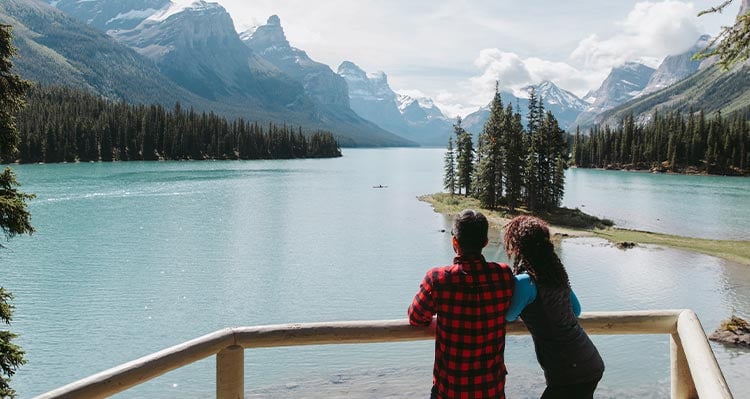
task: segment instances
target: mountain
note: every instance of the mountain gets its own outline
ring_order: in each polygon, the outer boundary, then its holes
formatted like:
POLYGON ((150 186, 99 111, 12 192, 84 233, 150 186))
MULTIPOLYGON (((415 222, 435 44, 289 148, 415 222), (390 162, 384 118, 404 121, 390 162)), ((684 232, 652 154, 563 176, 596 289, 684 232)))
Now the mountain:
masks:
MULTIPOLYGON (((553 113, 562 129, 567 130, 574 128, 574 122, 580 113, 587 108, 588 104, 569 91, 560 88, 551 81, 545 81, 537 85, 531 85, 524 87, 518 95, 505 91, 501 91, 501 98, 505 107, 509 104, 513 104, 514 110, 519 107, 524 125, 527 120, 529 94, 533 88, 538 98, 542 99, 545 109, 553 113)), ((463 125, 466 130, 478 135, 489 118, 489 105, 466 116, 463 121, 463 125)))
POLYGON ((154 61, 164 75, 182 87, 204 98, 226 102, 238 102, 272 111, 308 112, 313 107, 302 86, 266 61, 243 44, 236 33, 232 19, 223 7, 216 3, 197 1, 188 7, 180 8, 176 5, 146 19, 133 29, 128 30, 110 31, 113 37, 154 61))
MULTIPOLYGON (((125 25, 108 30, 110 37, 63 14, 40 1, 7 0, 7 4, 18 5, 14 13, 36 21, 35 28, 41 30, 28 36, 37 41, 53 42, 50 48, 41 49, 34 45, 27 46, 40 56, 51 61, 41 65, 27 64, 35 72, 25 76, 46 83, 57 83, 90 89, 99 94, 131 102, 160 103, 171 106, 178 100, 199 110, 212 111, 231 117, 242 117, 252 120, 300 125, 307 131, 332 130, 343 146, 397 146, 414 144, 356 116, 352 111, 349 115, 334 114, 307 94, 303 85, 254 52, 242 42, 234 29, 234 23, 224 8, 215 3, 196 1, 189 5, 171 3, 144 17, 153 8, 164 3, 132 0, 123 2, 119 20, 141 21, 129 30, 125 25), (55 79, 55 69, 69 70, 69 58, 92 74, 97 85, 91 85, 87 79, 55 79), (102 46, 111 46, 129 55, 134 60, 130 62, 99 51, 102 46), (124 94, 112 96, 112 90, 106 90, 108 85, 116 85, 124 94), (78 39, 89 34, 96 36, 97 43, 78 39), (124 79, 133 73, 143 79, 124 79), (137 9, 128 11, 124 3, 137 9), (50 19, 52 14, 64 20, 50 19), (121 15, 133 16, 129 20, 121 15), (19 8, 34 9, 28 12, 19 8)), ((73 8, 80 18, 93 23, 98 12, 117 2, 106 0, 67 2, 61 1, 53 4, 73 8)))
POLYGON ((387 75, 382 72, 368 74, 353 62, 345 61, 338 68, 337 74, 344 78, 348 85, 350 106, 357 114, 370 121, 386 129, 425 146, 444 146, 452 129, 452 122, 446 118, 432 100, 425 98, 414 98, 395 93, 388 83, 387 75))
POLYGON ((521 107, 522 113, 527 112, 528 106, 528 96, 532 88, 534 89, 538 98, 542 99, 545 109, 553 113, 562 129, 567 130, 575 127, 574 123, 578 116, 590 105, 574 94, 566 90, 560 88, 550 81, 545 81, 535 86, 528 86, 522 89, 526 98, 526 107, 521 107))
POLYGON ((440 109, 434 103, 432 99, 425 97, 414 97, 398 94, 398 107, 402 117, 407 126, 407 132, 406 136, 424 146, 437 146, 441 147, 446 145, 448 138, 453 132, 452 125, 453 121, 446 117, 440 109))
POLYGON ((292 47, 287 40, 278 16, 274 15, 268 19, 267 24, 247 31, 240 35, 241 40, 252 50, 287 75, 303 84, 306 93, 321 104, 336 107, 342 110, 349 110, 349 103, 348 88, 345 80, 333 71, 326 65, 312 60, 305 51, 292 47))
POLYGON ((92 1, 70 0, 50 0, 49 3, 67 14, 103 31, 122 29, 131 29, 135 27, 147 18, 161 10, 163 10, 171 5, 170 0, 104 0, 92 1))
POLYGON ((720 112, 725 115, 750 105, 750 60, 743 63, 737 64, 726 72, 718 65, 710 65, 685 79, 673 85, 661 90, 632 100, 617 107, 604 112, 596 117, 593 122, 597 124, 619 125, 624 117, 632 113, 639 123, 644 123, 649 121, 655 111, 664 112, 671 110, 681 111, 685 115, 692 107, 694 111, 703 110, 706 115, 710 115, 716 112, 720 112))
POLYGON ((577 118, 574 122, 573 126, 577 125, 583 128, 590 126, 593 122, 595 117, 605 111, 615 107, 635 97, 645 88, 654 72, 654 69, 642 64, 634 62, 628 62, 621 66, 613 68, 608 76, 597 90, 586 95, 583 100, 591 104, 577 118))
POLYGON ((162 75, 154 63, 94 28, 86 25, 41 1, 33 0, 3 0, 0 4, 0 22, 14 27, 14 45, 19 49, 14 61, 15 68, 24 78, 46 85, 62 85, 86 89, 114 100, 122 100, 133 103, 161 103, 170 107, 180 100, 183 105, 206 109, 208 102, 181 88, 162 75))
POLYGON ((343 61, 336 72, 348 83, 348 92, 351 108, 358 114, 364 118, 371 121, 388 130, 402 135, 406 128, 398 107, 397 95, 388 84, 386 75, 381 72, 369 75, 354 63, 347 61, 343 61))
POLYGON ((693 55, 706 47, 709 43, 710 39, 710 35, 702 35, 690 49, 680 54, 667 56, 652 75, 643 91, 636 96, 643 96, 666 88, 698 71, 701 62, 692 59, 693 55))
MULTIPOLYGON (((620 124, 624 117, 632 114, 638 123, 646 123, 652 119, 654 112, 678 111, 684 114, 688 113, 691 109, 695 112, 701 110, 707 115, 719 112, 725 115, 750 106, 750 60, 737 63, 727 70, 716 64, 716 58, 712 57, 701 62, 697 72, 665 88, 634 99, 599 115, 594 119, 594 123, 615 126, 620 124)), ((738 17, 750 13, 750 0, 742 0, 738 17)), ((707 38, 701 37, 695 48, 699 47, 707 38)), ((679 57, 686 57, 685 53, 679 57)))

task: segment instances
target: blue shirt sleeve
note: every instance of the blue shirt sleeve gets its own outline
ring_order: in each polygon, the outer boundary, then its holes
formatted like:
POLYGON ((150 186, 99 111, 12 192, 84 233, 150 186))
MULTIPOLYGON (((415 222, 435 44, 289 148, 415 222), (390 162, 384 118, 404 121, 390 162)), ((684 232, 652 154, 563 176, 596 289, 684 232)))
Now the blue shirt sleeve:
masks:
POLYGON ((576 317, 580 316, 581 312, 581 306, 579 301, 576 295, 572 289, 571 290, 570 298, 573 311, 576 317))
POLYGON ((537 290, 536 286, 528 274, 523 273, 514 277, 515 284, 510 306, 506 314, 506 321, 513 321, 517 319, 524 308, 535 300, 537 294, 537 290))

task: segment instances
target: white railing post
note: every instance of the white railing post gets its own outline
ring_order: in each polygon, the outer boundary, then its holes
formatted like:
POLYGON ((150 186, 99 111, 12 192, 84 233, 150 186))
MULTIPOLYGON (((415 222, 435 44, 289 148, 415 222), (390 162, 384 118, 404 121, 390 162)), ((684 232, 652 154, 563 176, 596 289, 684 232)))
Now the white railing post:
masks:
POLYGON ((698 398, 695 386, 680 337, 676 332, 670 335, 670 349, 671 393, 671 399, 687 399, 698 398))
POLYGON ((690 310, 684 310, 679 314, 677 322, 677 331, 683 350, 684 355, 688 363, 697 395, 696 397, 729 399, 733 398, 703 329, 695 313, 690 310))
POLYGON ((244 347, 237 345, 232 345, 218 352, 216 356, 216 399, 240 399, 244 398, 244 347))

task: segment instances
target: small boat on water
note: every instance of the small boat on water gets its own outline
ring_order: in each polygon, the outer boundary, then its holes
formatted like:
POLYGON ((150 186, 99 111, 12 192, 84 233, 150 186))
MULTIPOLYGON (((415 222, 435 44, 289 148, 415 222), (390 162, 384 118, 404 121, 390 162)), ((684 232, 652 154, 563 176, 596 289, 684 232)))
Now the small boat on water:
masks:
POLYGON ((388 188, 388 186, 378 185, 374 186, 371 187, 373 188, 379 189, 388 188))

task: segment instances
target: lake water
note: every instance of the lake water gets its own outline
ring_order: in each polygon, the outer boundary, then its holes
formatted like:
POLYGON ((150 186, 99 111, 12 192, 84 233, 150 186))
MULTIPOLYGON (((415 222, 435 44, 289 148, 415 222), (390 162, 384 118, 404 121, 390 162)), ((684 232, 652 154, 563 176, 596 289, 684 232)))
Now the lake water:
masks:
MULTIPOLYGON (((1 284, 16 295, 13 330, 21 335, 17 342, 27 351, 27 363, 12 380, 21 398, 27 398, 122 363, 225 327, 298 322, 403 318, 425 270, 452 260, 448 220, 415 197, 441 190, 443 149, 346 149, 343 158, 316 160, 120 163, 25 165, 15 167, 24 189, 39 196, 30 205, 37 234, 12 239, 0 253, 1 284)), ((622 251, 598 239, 569 239, 558 248, 585 311, 694 308, 708 332, 733 312, 750 317, 750 268, 703 255, 648 246, 622 251)), ((617 224, 629 227, 716 238, 750 239, 748 207, 750 200, 750 179, 642 174, 577 169, 569 170, 565 204, 614 219, 617 224)), ((255 398, 425 398, 431 383, 433 342, 424 341, 393 344, 320 346, 245 351, 248 396, 255 398)), ((669 397, 669 344, 667 336, 594 336, 608 368, 596 397, 669 397)), ((214 396, 214 358, 210 358, 151 381, 117 397, 128 398, 201 398, 214 396)), ((537 398, 544 386, 529 337, 508 337, 506 356, 509 372, 509 398, 537 398)), ((711 344, 736 398, 750 391, 750 352, 711 344)), ((489 259, 504 260, 497 236, 484 253, 489 259)))

